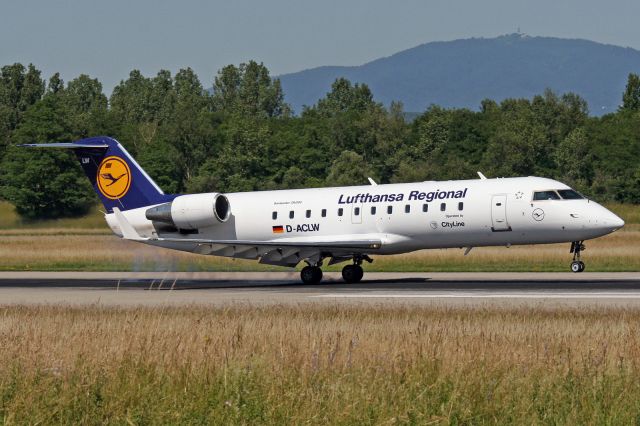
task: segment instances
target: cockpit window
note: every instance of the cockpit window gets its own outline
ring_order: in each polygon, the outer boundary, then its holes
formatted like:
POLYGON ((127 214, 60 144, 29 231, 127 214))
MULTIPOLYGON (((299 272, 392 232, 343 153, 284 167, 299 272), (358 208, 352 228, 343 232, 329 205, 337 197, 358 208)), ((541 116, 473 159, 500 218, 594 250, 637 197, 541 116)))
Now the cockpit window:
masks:
POLYGON ((569 200, 584 199, 584 198, 581 194, 576 191, 569 189, 566 189, 562 190, 558 190, 558 192, 563 199, 569 200))
POLYGON ((535 201, 550 200, 559 200, 560 196, 555 191, 551 190, 546 190, 548 191, 538 191, 534 192, 533 200, 535 201))

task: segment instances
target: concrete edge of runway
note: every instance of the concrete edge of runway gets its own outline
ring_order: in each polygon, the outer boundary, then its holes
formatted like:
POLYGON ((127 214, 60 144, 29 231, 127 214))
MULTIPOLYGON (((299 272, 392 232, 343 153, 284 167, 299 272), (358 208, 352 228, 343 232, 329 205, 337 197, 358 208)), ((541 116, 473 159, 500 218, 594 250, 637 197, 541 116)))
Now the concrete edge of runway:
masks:
POLYGON ((640 273, 423 273, 419 272, 397 273, 367 273, 363 282, 356 284, 345 284, 337 272, 327 273, 324 281, 317 285, 301 284, 298 272, 46 272, 0 272, 0 305, 35 305, 39 304, 117 306, 213 305, 218 306, 240 303, 244 305, 319 303, 445 304, 449 306, 499 306, 516 306, 525 303, 534 306, 614 305, 640 307, 640 273))
MULTIPOLYGON (((299 280, 299 272, 295 271, 273 272, 197 272, 145 271, 141 272, 121 271, 98 272, 92 271, 1 271, 0 280, 43 280, 47 279, 58 280, 69 279, 98 280, 102 279, 115 280, 148 280, 152 279, 167 280, 171 279, 195 281, 241 280, 254 281, 299 280)), ((410 278, 444 281, 468 280, 473 281, 511 281, 515 280, 538 281, 556 281, 631 280, 640 280, 640 272, 585 272, 581 273, 563 272, 365 272, 365 280, 400 280, 410 278)), ((342 278, 340 272, 325 272, 323 277, 335 280, 342 278)))

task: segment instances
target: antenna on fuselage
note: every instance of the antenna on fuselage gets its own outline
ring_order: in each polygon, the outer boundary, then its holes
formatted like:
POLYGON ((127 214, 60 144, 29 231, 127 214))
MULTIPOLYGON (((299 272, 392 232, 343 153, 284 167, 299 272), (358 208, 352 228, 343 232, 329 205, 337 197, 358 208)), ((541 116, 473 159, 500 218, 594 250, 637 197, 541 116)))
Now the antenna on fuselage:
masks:
POLYGON ((374 186, 377 186, 377 183, 370 177, 367 178, 370 184, 370 185, 374 186))
POLYGON ((477 173, 481 180, 485 180, 487 179, 485 175, 479 171, 477 171, 477 173))

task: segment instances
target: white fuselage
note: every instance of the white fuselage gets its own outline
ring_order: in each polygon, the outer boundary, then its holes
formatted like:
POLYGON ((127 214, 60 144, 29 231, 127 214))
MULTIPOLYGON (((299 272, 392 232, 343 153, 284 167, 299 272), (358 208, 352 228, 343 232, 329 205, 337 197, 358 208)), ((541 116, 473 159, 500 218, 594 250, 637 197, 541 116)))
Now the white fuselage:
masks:
MULTIPOLYGON (((314 242, 346 240, 371 237, 382 241, 381 248, 367 254, 393 254, 421 249, 553 243, 579 241, 595 238, 613 232, 625 224, 620 218, 594 201, 585 199, 533 200, 534 191, 570 189, 556 180, 534 177, 517 178, 487 179, 326 188, 235 193, 225 194, 232 210, 228 221, 197 230, 197 234, 173 234, 174 238, 192 239, 314 242)), ((141 237, 151 238, 160 236, 153 223, 145 218, 146 208, 122 212, 141 237)), ((198 243, 149 241, 150 244, 198 253, 198 243)), ((123 235, 112 213, 105 216, 109 225, 116 234, 123 235)))

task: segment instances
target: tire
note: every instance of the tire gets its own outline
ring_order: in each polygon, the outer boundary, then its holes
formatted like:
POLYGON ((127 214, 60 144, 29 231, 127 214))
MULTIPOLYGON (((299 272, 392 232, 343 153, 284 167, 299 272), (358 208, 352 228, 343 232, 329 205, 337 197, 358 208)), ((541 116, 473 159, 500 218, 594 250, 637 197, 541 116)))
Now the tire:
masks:
POLYGON ((308 284, 310 285, 317 284, 321 281, 323 276, 322 271, 319 267, 309 266, 305 266, 301 271, 301 279, 304 284, 308 284))
POLYGON ((348 265, 343 268, 342 272, 342 276, 345 282, 350 283, 355 283, 359 282, 362 278, 364 273, 362 267, 358 265, 348 265))
POLYGON ((576 273, 581 272, 582 272, 584 268, 582 267, 580 263, 582 262, 575 261, 573 262, 572 262, 570 267, 572 272, 576 273))
POLYGON ((578 272, 582 272, 584 271, 586 267, 584 262, 583 261, 579 261, 580 267, 580 271, 578 272))

